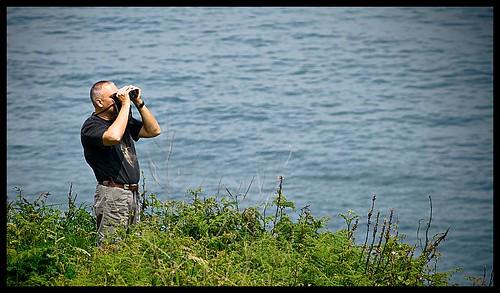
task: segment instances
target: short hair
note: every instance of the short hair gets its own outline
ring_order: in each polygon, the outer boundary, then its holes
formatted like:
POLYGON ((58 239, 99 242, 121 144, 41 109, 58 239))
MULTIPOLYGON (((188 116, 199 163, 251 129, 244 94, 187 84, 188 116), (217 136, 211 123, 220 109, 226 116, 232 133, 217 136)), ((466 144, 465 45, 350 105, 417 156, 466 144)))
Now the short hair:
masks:
POLYGON ((95 98, 101 94, 101 91, 104 85, 111 83, 112 83, 111 81, 103 80, 97 82, 91 87, 90 94, 90 98, 93 104, 95 104, 95 98))

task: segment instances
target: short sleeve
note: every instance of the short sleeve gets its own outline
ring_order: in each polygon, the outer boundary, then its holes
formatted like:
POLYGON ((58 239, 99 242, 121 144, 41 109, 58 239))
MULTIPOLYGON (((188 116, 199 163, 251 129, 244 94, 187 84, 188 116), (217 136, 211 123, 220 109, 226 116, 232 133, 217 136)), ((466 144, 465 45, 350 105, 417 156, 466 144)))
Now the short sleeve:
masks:
POLYGON ((104 146, 103 142, 103 138, 102 138, 104 133, 107 129, 108 127, 107 125, 102 123, 98 123, 97 121, 93 120, 94 121, 89 121, 89 123, 85 123, 81 130, 82 142, 83 142, 89 145, 98 146, 104 146))
POLYGON ((130 117, 128 126, 129 128, 130 133, 134 141, 138 141, 139 139, 139 133, 143 125, 143 122, 132 117, 130 117))

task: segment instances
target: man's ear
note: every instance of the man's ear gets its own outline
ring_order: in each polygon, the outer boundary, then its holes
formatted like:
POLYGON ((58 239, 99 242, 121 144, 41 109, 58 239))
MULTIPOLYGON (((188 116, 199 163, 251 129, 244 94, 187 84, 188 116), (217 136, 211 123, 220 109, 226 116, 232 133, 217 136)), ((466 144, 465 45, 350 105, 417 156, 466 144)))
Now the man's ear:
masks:
POLYGON ((103 103, 101 98, 95 98, 95 104, 99 107, 103 107, 103 103))

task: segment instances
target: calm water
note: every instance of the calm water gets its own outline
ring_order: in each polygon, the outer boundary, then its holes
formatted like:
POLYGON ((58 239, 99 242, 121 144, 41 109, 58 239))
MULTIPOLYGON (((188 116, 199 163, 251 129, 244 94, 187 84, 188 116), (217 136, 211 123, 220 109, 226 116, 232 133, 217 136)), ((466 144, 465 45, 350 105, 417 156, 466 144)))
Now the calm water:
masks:
MULTIPOLYGON (((418 221, 429 217, 429 194, 433 204, 432 235, 450 227, 449 235, 441 247, 442 256, 437 269, 464 268, 451 281, 469 286, 463 275, 482 275, 484 265, 489 276, 493 261, 493 126, 493 10, 489 8, 8 8, 7 13, 7 197, 14 198, 18 185, 30 198, 49 190, 49 203, 65 203, 70 183, 80 202, 92 203, 96 183, 93 173, 84 160, 80 139, 80 126, 93 110, 87 94, 93 82, 104 79, 113 80, 119 87, 129 84, 140 86, 146 103, 156 116, 164 132, 157 138, 140 140, 136 145, 148 190, 159 194, 160 199, 184 199, 187 188, 202 187, 209 196, 226 187, 233 193, 243 194, 250 188, 243 204, 262 204, 276 191, 278 174, 284 176, 284 192, 299 208, 309 204, 314 215, 330 217, 329 227, 334 230, 345 226, 339 214, 351 209, 362 216, 361 223, 365 222, 373 193, 377 196, 375 209, 387 217, 390 207, 395 209, 401 234, 406 234, 408 243, 415 243, 418 221)), ((362 223, 357 238, 364 241, 362 223)))

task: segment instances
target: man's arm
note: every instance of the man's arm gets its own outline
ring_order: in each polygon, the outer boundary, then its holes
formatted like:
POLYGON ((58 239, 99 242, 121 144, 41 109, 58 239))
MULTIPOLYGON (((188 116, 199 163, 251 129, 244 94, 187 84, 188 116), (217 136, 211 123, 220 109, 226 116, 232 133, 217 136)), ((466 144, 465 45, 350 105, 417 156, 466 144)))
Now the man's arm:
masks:
POLYGON ((143 102, 142 98, 139 93, 138 98, 134 100, 134 103, 137 107, 142 119, 143 125, 139 132, 139 138, 149 138, 157 136, 161 133, 161 129, 157 121, 153 115, 144 104, 140 109, 139 107, 143 102))
POLYGON ((129 112, 130 106, 130 99, 126 98, 120 101, 122 105, 119 113, 116 119, 108 129, 104 132, 102 137, 103 141, 103 144, 107 146, 119 144, 122 138, 126 128, 128 121, 129 112))

